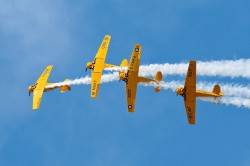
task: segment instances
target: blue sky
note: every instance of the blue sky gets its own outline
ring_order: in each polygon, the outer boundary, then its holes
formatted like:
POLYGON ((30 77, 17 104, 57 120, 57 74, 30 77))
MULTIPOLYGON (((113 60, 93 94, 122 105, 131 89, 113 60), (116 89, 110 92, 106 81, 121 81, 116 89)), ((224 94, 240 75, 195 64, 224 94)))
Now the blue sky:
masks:
MULTIPOLYGON (((197 100, 196 126, 188 126, 182 99, 168 89, 156 94, 152 88, 139 86, 137 92, 136 112, 131 114, 127 112, 124 83, 114 82, 102 85, 97 99, 90 99, 90 85, 72 86, 72 91, 61 95, 59 90, 44 94, 40 109, 35 112, 31 110, 32 98, 28 96, 28 86, 34 83, 47 65, 54 65, 49 81, 61 81, 68 77, 72 79, 85 76, 85 64, 93 59, 104 35, 108 34, 112 36, 107 59, 107 63, 120 64, 121 60, 130 57, 134 44, 138 43, 142 45, 141 64, 187 62, 192 59, 203 61, 249 58, 250 52, 250 24, 249 20, 250 10, 250 2, 246 0, 238 1, 192 0, 188 1, 180 0, 162 1, 158 0, 138 1, 125 0, 87 1, 14 0, 10 1, 0 0, 0 63, 2 80, 0 98, 1 102, 0 117, 0 165, 6 166, 15 165, 110 165, 190 165, 195 166, 202 165, 206 166, 215 165, 233 165, 246 166, 250 165, 250 120, 250 109, 213 104, 197 100)), ((212 80, 224 83, 234 82, 248 85, 249 80, 240 78, 235 79, 218 77, 198 77, 197 80, 206 81, 212 80)), ((184 80, 183 76, 166 76, 163 80, 168 81, 172 79, 184 80)))

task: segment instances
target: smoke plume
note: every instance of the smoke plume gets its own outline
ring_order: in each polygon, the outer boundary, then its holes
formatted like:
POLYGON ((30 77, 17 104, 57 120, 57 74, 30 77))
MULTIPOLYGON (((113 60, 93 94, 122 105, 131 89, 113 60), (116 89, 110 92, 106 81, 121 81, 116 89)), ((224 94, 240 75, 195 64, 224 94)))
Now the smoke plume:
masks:
MULTIPOLYGON (((197 75, 200 76, 214 76, 229 77, 233 78, 240 77, 250 79, 250 59, 240 59, 238 60, 231 60, 213 61, 207 62, 197 61, 197 75)), ((188 63, 179 63, 173 64, 165 63, 163 64, 159 64, 141 65, 139 69, 139 74, 142 76, 154 76, 157 71, 161 71, 163 75, 181 75, 185 76, 187 71, 188 65, 188 63)), ((107 68, 104 70, 111 71, 126 71, 126 68, 122 67, 116 67, 114 68, 107 68)))

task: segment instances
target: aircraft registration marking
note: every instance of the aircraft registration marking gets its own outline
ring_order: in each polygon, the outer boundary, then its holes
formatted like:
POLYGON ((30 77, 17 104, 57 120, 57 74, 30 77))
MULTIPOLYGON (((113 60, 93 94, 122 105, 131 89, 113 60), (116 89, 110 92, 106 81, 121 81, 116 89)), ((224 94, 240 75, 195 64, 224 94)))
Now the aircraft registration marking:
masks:
POLYGON ((131 89, 128 89, 128 98, 131 98, 131 89))
POLYGON ((190 64, 188 70, 188 77, 192 77, 193 73, 193 66, 194 68, 193 64, 190 64))
POLYGON ((134 64, 135 62, 136 56, 133 56, 132 61, 130 67, 130 69, 133 69, 134 68, 134 64))
POLYGON ((96 90, 96 84, 97 86, 96 81, 94 81, 92 89, 93 90, 91 91, 96 90))
POLYGON ((187 106, 187 111, 188 119, 191 120, 192 118, 191 108, 187 106))
POLYGON ((46 69, 42 74, 42 78, 43 77, 48 73, 50 69, 46 69))
POLYGON ((102 49, 106 48, 107 42, 103 42, 102 47, 102 49))

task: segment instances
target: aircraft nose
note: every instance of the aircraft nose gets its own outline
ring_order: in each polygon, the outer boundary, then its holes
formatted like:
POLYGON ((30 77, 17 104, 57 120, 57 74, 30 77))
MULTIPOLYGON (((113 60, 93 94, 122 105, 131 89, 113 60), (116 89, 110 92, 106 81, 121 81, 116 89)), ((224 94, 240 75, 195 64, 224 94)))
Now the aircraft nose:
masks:
POLYGON ((29 97, 32 90, 32 86, 30 86, 28 87, 29 97))

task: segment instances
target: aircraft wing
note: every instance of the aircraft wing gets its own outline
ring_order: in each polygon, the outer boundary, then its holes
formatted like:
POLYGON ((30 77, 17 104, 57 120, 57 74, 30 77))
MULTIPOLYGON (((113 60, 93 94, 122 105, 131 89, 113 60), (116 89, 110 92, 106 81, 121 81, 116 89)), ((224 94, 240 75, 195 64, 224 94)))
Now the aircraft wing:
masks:
POLYGON ((94 62, 94 68, 91 73, 91 97, 93 98, 97 97, 100 84, 102 72, 103 72, 103 68, 105 67, 105 61, 108 49, 109 44, 110 42, 111 36, 107 35, 106 35, 103 40, 96 55, 94 62))
POLYGON ((187 72, 185 84, 184 86, 196 86, 196 62, 194 61, 190 61, 189 64, 187 72))
POLYGON ((41 101, 43 93, 43 89, 38 89, 40 90, 34 90, 33 95, 33 105, 32 109, 35 110, 39 108, 40 106, 41 101))
POLYGON ((127 73, 126 73, 128 81, 127 80, 126 87, 126 94, 127 100, 128 112, 134 112, 136 99, 136 93, 138 81, 138 74, 139 70, 140 58, 141 46, 138 44, 136 44, 132 53, 129 64, 127 73))
POLYGON ((128 112, 134 112, 135 107, 136 97, 137 84, 131 85, 127 84, 129 85, 126 85, 126 94, 127 100, 128 112))
POLYGON ((195 124, 195 116, 196 98, 196 62, 194 61, 190 61, 189 64, 187 72, 186 79, 184 87, 185 91, 186 91, 185 94, 184 100, 186 111, 187 116, 189 124, 195 124))
POLYGON ((129 71, 133 71, 137 72, 139 71, 140 57, 141 49, 141 45, 137 44, 136 44, 132 53, 129 64, 128 69, 129 71))
POLYGON ((195 124, 196 107, 196 102, 195 97, 193 98, 189 96, 186 96, 186 101, 184 97, 184 101, 187 117, 189 125, 190 124, 195 124))
POLYGON ((104 58, 105 60, 106 56, 108 49, 111 37, 110 35, 105 35, 105 36, 99 48, 95 58, 104 58))
POLYGON ((44 90, 45 85, 46 87, 47 81, 48 79, 51 71, 53 67, 54 66, 47 66, 43 73, 41 75, 38 79, 35 85, 36 86, 33 92, 33 105, 32 109, 36 110, 37 109, 39 108, 42 97, 44 90))
POLYGON ((101 78, 102 73, 100 72, 96 72, 92 71, 91 76, 92 80, 91 78, 91 97, 94 98, 98 96, 98 92, 100 84, 101 78))

